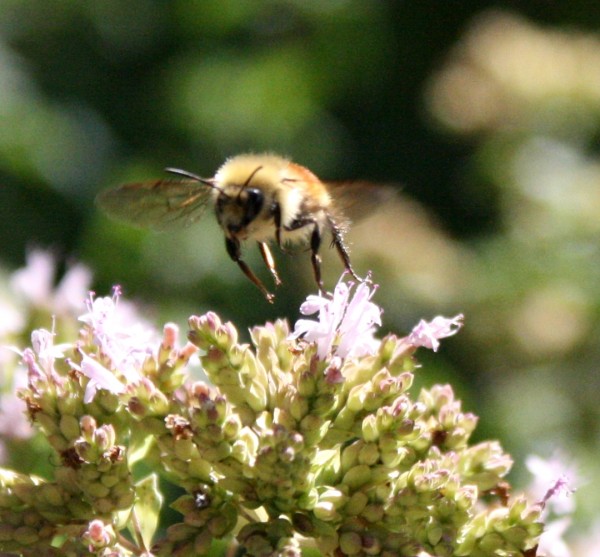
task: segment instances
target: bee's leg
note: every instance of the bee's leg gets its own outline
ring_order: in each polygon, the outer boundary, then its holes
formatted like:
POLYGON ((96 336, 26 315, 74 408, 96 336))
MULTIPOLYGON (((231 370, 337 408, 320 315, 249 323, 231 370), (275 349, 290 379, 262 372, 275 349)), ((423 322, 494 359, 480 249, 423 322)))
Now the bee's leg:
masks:
MULTIPOLYGON (((274 203, 272 210, 273 215, 274 219, 276 243, 282 252, 288 254, 292 252, 286 249, 283 245, 281 234, 282 230, 281 221, 281 209, 279 203, 274 203)), ((289 231, 294 229, 292 225, 292 227, 285 227, 285 230, 289 231)))
POLYGON ((233 261, 235 261, 246 276, 252 282, 259 288, 269 303, 273 303, 274 297, 273 293, 269 293, 265 286, 249 267, 241 258, 241 250, 239 241, 236 239, 226 238, 226 248, 227 252, 233 261))
POLYGON ((364 281, 356 273, 352 267, 347 247, 344 242, 342 230, 331 216, 332 215, 327 215, 328 222, 332 235, 332 244, 336 249, 346 269, 354 278, 360 282, 364 281))
POLYGON ((318 225, 315 224, 313 231, 311 235, 310 245, 311 253, 311 261, 313 269, 314 277, 320 292, 324 292, 324 290, 321 275, 321 258, 318 253, 320 247, 321 241, 321 236, 320 231, 318 225))
POLYGON ((281 208, 279 204, 275 202, 272 207, 272 211, 274 220, 275 230, 275 234, 276 242, 280 249, 282 249, 281 230, 281 208))
POLYGON ((280 286, 281 282, 275 266, 275 262, 271 252, 268 246, 265 242, 257 242, 259 247, 260 252, 265 263, 272 275, 274 279, 276 286, 280 286))

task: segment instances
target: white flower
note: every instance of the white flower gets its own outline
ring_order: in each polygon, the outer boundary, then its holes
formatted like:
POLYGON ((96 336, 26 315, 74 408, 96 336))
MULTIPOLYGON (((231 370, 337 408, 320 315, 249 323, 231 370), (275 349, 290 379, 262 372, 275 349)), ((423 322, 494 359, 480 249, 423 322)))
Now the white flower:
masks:
POLYGON ((82 360, 81 364, 78 368, 89 380, 84 395, 84 402, 88 403, 92 401, 95 394, 99 389, 105 389, 117 395, 125 391, 125 385, 117 379, 113 372, 109 370, 92 358, 84 354, 82 360))
POLYGON ((303 319, 297 321, 291 338, 301 337, 310 342, 315 342, 317 346, 317 357, 323 361, 329 355, 335 355, 341 358, 358 357, 369 354, 373 354, 379 344, 373 335, 377 325, 381 325, 381 309, 370 300, 376 289, 370 288, 367 282, 360 283, 351 299, 350 297, 352 284, 345 283, 340 279, 331 298, 319 295, 310 295, 300 308, 301 314, 310 315, 318 312, 318 321, 303 319))
POLYGON ((543 555, 547 557, 571 557, 572 553, 563 538, 565 531, 569 528, 571 521, 571 517, 563 517, 563 518, 546 523, 545 529, 540 538, 540 542, 538 548, 538 555, 543 555))
POLYGON ((88 544, 88 549, 91 554, 106 554, 115 555, 114 552, 105 553, 105 551, 98 551, 108 547, 114 540, 115 536, 114 531, 111 525, 105 525, 100 519, 94 519, 89 523, 88 528, 82 535, 82 540, 88 544))
POLYGON ((55 271, 55 261, 53 255, 49 252, 38 250, 33 250, 27 254, 26 261, 26 266, 14 272, 11 278, 11 287, 17 292, 23 295, 32 305, 46 306, 51 296, 55 271))
POLYGON ((128 381, 132 382, 139 379, 138 369, 151 351, 152 340, 156 333, 143 323, 132 308, 132 306, 119 301, 120 293, 119 289, 115 288, 113 297, 94 298, 91 293, 87 302, 88 312, 78 319, 85 323, 91 329, 95 342, 106 356, 112 361, 113 367, 125 376, 128 381))
POLYGON ((48 376, 54 371, 54 359, 64 357, 64 350, 68 348, 69 344, 58 345, 54 345, 54 333, 43 329, 37 329, 32 332, 31 337, 31 344, 33 349, 36 354, 39 363, 48 376))
POLYGON ((455 335, 462 326, 463 315, 460 314, 452 318, 447 318, 439 315, 429 322, 422 320, 415 326, 410 334, 407 338, 408 342, 415 347, 423 347, 431 349, 435 352, 440 347, 439 339, 455 335))
POLYGON ((598 557, 600 554, 600 520, 596 517, 589 530, 579 534, 573 545, 574 549, 573 553, 579 557, 598 557))
POLYGON ((0 435, 4 437, 25 439, 30 437, 33 433, 33 429, 25 413, 26 408, 24 403, 14 392, 0 395, 0 435))
POLYGON ((560 515, 569 514, 575 510, 575 500, 572 496, 577 482, 577 472, 574 466, 568 463, 568 459, 558 451, 552 457, 545 459, 535 455, 528 456, 526 460, 526 466, 533 476, 532 482, 529 488, 531 495, 544 505, 546 509, 560 515))
POLYGON ((92 279, 91 271, 85 265, 77 264, 69 268, 54 291, 54 283, 56 272, 56 261, 51 252, 35 249, 28 253, 26 259, 26 266, 14 272, 11 278, 11 288, 33 306, 45 308, 56 314, 63 314, 81 310, 92 279))

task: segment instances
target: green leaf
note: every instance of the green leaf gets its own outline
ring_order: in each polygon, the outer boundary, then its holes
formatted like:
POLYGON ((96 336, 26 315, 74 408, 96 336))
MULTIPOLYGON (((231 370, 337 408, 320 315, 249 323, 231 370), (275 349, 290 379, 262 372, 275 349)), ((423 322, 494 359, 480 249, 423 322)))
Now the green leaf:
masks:
POLYGON ((134 528, 138 528, 140 532, 131 531, 135 538, 140 534, 146 548, 150 547, 154 535, 158 524, 159 514, 163 501, 163 497, 158 488, 158 475, 153 473, 136 483, 136 501, 133 511, 137 520, 137 527, 131 521, 129 527, 130 531, 134 528))
POLYGON ((132 439, 130 442, 130 447, 128 453, 128 460, 131 467, 137 462, 145 458, 151 446, 154 439, 151 435, 145 433, 140 439, 132 439))

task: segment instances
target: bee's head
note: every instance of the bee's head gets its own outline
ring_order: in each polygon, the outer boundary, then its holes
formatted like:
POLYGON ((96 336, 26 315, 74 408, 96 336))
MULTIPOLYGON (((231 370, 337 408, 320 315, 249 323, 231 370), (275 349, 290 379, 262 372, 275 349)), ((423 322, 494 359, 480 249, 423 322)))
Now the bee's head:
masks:
POLYGON ((219 193, 216 201, 215 208, 218 221, 228 236, 233 237, 243 235, 245 229, 252 223, 262 210, 264 203, 264 194, 259 188, 245 188, 236 195, 229 195, 224 192, 219 193))
POLYGON ((242 185, 232 184, 222 189, 219 193, 216 199, 215 208, 217 219, 223 229, 228 237, 240 237, 242 240, 247 234, 247 228, 256 218, 260 213, 264 205, 264 192, 258 187, 250 187, 251 180, 263 166, 257 166, 242 185))

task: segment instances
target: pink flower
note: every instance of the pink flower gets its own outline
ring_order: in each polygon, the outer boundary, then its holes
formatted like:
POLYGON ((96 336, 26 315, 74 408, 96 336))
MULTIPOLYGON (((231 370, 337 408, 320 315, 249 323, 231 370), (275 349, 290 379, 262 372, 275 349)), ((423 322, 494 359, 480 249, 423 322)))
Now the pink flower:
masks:
POLYGON ((97 550, 105 548, 113 542, 114 536, 114 531, 111 525, 105 525, 100 519, 94 519, 89 523, 88 528, 82 535, 82 539, 88 543, 88 548, 91 553, 97 554, 97 550))
POLYGON ((94 298, 93 293, 91 293, 87 302, 88 312, 78 319, 85 323, 91 330, 95 342, 104 354, 110 358, 114 367, 131 382, 139 380, 139 374, 138 370, 152 349, 151 349, 153 337, 157 336, 155 332, 143 323, 130 304, 120 302, 120 289, 115 288, 113 297, 94 298))
POLYGON ((11 286, 14 291, 22 296, 30 304, 36 307, 46 308, 53 313, 62 314, 80 310, 83 304, 92 279, 91 271, 83 265, 77 264, 69 268, 55 291, 54 284, 56 272, 56 261, 51 252, 36 249, 29 252, 26 259, 26 266, 14 272, 11 278, 11 286))
POLYGON ((367 282, 360 283, 353 295, 350 299, 352 285, 344 282, 340 279, 331 298, 319 295, 310 295, 300 308, 301 314, 310 315, 319 312, 318 321, 303 319, 297 321, 291 338, 303 337, 306 341, 317 343, 317 357, 322 360, 326 359, 328 355, 335 355, 341 358, 358 357, 368 354, 373 354, 379 344, 373 335, 377 325, 381 325, 381 309, 375 304, 370 301, 375 291, 369 287, 367 282))
POLYGON ((544 459, 535 455, 528 456, 525 464, 534 477, 529 489, 530 493, 548 510, 560 515, 572 513, 575 508, 575 501, 572 495, 575 490, 574 486, 577 481, 577 473, 575 467, 568 463, 564 456, 557 452, 550 458, 544 459))
POLYGON ((92 273, 85 265, 79 264, 75 264, 69 268, 58 285, 54 295, 54 311, 61 312, 73 311, 78 312, 82 309, 86 296, 89 291, 92 280, 92 273))
POLYGON ((33 429, 25 413, 26 408, 24 402, 14 393, 0 394, 0 435, 7 438, 16 438, 25 439, 31 437, 33 433, 33 429))
POLYGON ((598 518, 594 518, 591 527, 586 531, 578 535, 574 543, 574 549, 573 553, 579 557, 598 557, 600 554, 600 521, 598 518))
POLYGON ((84 354, 80 366, 74 366, 89 379, 84 395, 84 402, 88 403, 92 401, 96 392, 100 389, 104 389, 115 394, 119 394, 125 391, 125 386, 122 382, 118 380, 114 373, 103 366, 98 362, 92 358, 84 354))
POLYGON ((446 318, 442 316, 438 316, 429 322, 422 320, 415 326, 410 334, 407 338, 408 342, 415 347, 424 347, 437 351, 440 345, 439 340, 456 334, 463 324, 462 321, 464 316, 459 314, 452 318, 446 318))
POLYGON ((538 555, 549 557, 571 557, 572 554, 563 537, 565 533, 571 524, 571 517, 564 517, 547 523, 546 522, 545 529, 540 538, 538 549, 538 555))
POLYGON ((64 351, 70 346, 66 344, 60 345, 54 345, 54 333, 43 329, 33 330, 31 337, 31 344, 33 349, 36 354, 39 364, 49 377, 54 371, 54 359, 64 357, 64 351))
MULTIPOLYGON (((55 371, 54 364, 55 358, 64 358, 64 350, 68 348, 69 344, 54 345, 54 333, 43 329, 36 329, 31 334, 31 340, 32 348, 27 348, 22 351, 15 347, 6 347, 15 353, 21 356, 22 362, 27 367, 27 381, 30 385, 35 383, 37 379, 43 376, 59 383, 60 381, 55 371)), ((25 382, 21 385, 15 384, 15 387, 24 386, 25 382)))
POLYGON ((14 290, 25 297, 32 305, 45 306, 51 297, 52 290, 55 271, 55 260, 52 253, 36 249, 28 253, 26 259, 26 266, 14 272, 11 278, 11 285, 14 290))

